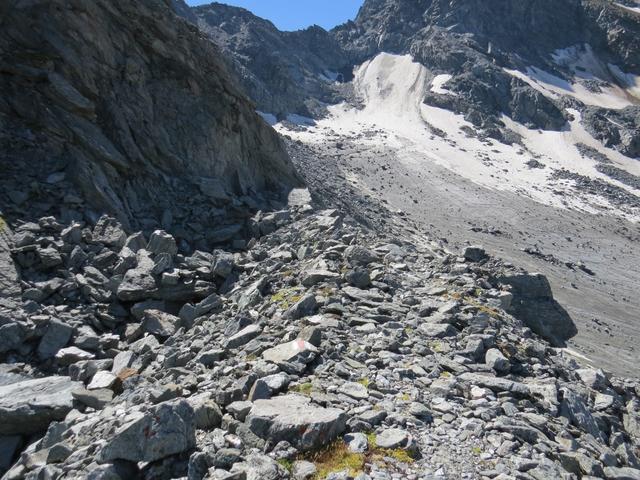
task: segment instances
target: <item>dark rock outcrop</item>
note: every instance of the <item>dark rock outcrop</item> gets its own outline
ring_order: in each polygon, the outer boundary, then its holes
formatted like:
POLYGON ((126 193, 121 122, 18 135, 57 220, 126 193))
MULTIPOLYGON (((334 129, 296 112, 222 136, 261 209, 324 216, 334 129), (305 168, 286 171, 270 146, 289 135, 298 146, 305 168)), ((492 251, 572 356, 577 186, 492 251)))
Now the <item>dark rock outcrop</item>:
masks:
MULTIPOLYGON (((88 203, 98 209, 115 213, 128 225, 135 218, 160 218, 163 212, 185 204, 202 194, 202 200, 221 205, 246 194, 260 201, 301 183, 278 137, 254 112, 254 107, 232 83, 218 49, 192 26, 176 17, 168 0, 144 0, 132 2, 73 0, 23 3, 11 0, 0 4, 0 124, 1 162, 24 171, 35 168, 45 181, 51 173, 73 179, 88 203)), ((47 182, 56 183, 57 176, 47 182)))
POLYGON ((222 50, 228 56, 232 67, 249 96, 254 100, 260 110, 284 117, 288 112, 311 116, 319 106, 318 102, 329 102, 336 101, 329 72, 339 72, 346 66, 350 70, 345 54, 333 37, 322 28, 314 26, 304 30, 292 32, 280 32, 272 23, 256 16, 244 9, 216 3, 191 9, 197 18, 197 24, 222 50))
POLYGON ((583 122, 588 132, 597 139, 601 141, 605 146, 617 149, 623 154, 630 157, 640 157, 640 106, 634 106, 619 110, 614 110, 591 107, 587 107, 583 113, 583 122))
POLYGON ((507 0, 485 0, 462 1, 426 0, 407 2, 396 0, 367 0, 355 20, 337 28, 332 32, 355 64, 382 51, 401 54, 408 53, 435 73, 448 73, 454 75, 446 87, 456 94, 456 98, 428 93, 426 103, 464 113, 467 120, 489 132, 501 127, 499 118, 502 113, 531 128, 558 130, 565 124, 563 106, 547 98, 524 82, 505 72, 503 67, 520 69, 528 65, 535 65, 563 77, 550 57, 553 51, 575 45, 589 44, 597 56, 628 71, 638 71, 638 41, 640 29, 639 16, 609 2, 598 0, 553 0, 512 2, 507 0))

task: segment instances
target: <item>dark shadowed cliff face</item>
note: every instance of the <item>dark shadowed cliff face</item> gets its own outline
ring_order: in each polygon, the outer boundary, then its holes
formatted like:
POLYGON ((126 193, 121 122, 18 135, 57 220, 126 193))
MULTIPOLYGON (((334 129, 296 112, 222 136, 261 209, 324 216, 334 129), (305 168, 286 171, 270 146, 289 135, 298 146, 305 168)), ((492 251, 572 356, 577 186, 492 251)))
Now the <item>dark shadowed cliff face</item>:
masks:
POLYGON ((270 22, 255 16, 245 9, 214 3, 191 9, 198 19, 197 24, 223 50, 248 94, 257 104, 260 110, 276 114, 296 113, 309 116, 317 106, 317 102, 329 102, 333 101, 331 85, 326 75, 330 71, 337 71, 348 65, 345 55, 333 37, 319 26, 296 32, 281 32, 270 22))
POLYGON ((0 132, 3 165, 16 173, 24 161, 26 172, 35 166, 42 182, 55 171, 72 179, 93 207, 118 214, 124 221, 159 218, 166 208, 175 209, 186 220, 198 214, 197 203, 222 205, 241 196, 267 199, 300 183, 277 135, 257 116, 253 106, 230 80, 218 49, 193 26, 175 16, 168 0, 111 1, 107 0, 54 0, 25 2, 10 0, 0 3, 0 132))

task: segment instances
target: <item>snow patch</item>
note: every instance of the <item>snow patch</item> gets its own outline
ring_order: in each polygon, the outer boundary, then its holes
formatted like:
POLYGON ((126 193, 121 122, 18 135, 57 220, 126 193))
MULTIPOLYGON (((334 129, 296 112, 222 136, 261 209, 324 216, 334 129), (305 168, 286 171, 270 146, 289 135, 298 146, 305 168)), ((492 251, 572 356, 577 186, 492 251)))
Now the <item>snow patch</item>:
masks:
MULTIPOLYGON (((345 103, 328 107, 329 115, 314 126, 303 130, 289 130, 281 123, 275 128, 294 138, 307 143, 325 143, 328 136, 342 136, 356 138, 358 142, 371 148, 388 147, 396 150, 400 162, 422 172, 433 163, 443 166, 465 178, 491 189, 513 192, 547 205, 596 213, 602 208, 615 209, 600 197, 585 199, 575 195, 557 195, 571 185, 570 181, 553 181, 550 177, 553 169, 564 168, 592 178, 599 178, 631 191, 629 187, 610 179, 596 170, 596 160, 581 157, 575 143, 582 142, 596 149, 605 155, 616 165, 636 175, 640 175, 640 163, 603 146, 589 135, 580 124, 580 114, 572 110, 574 118, 563 132, 530 130, 503 115, 504 123, 522 137, 522 144, 506 145, 491 139, 482 139, 477 136, 473 127, 464 117, 447 110, 426 105, 423 101, 427 91, 434 86, 425 67, 412 61, 412 57, 382 53, 355 70, 354 89, 365 106, 357 108, 345 103), (539 160, 546 168, 530 168, 528 162, 533 159, 539 160)), ((556 83, 555 88, 561 89, 562 81, 540 76, 550 82, 538 88, 556 83)), ((631 213, 616 209, 617 214, 636 219, 638 211, 631 213)))
POLYGON ((629 99, 626 91, 616 85, 608 86, 600 86, 599 91, 593 91, 579 82, 571 83, 553 74, 536 67, 527 67, 525 73, 517 70, 503 69, 509 74, 522 80, 538 91, 550 98, 556 99, 563 95, 567 95, 577 99, 587 105, 597 106, 605 108, 616 109, 621 109, 634 104, 629 99))
POLYGON ((573 78, 568 81, 554 74, 533 66, 528 66, 524 71, 505 69, 507 73, 522 80, 549 98, 556 99, 563 95, 567 95, 577 99, 587 105, 613 109, 621 109, 631 105, 637 104, 640 99, 640 77, 622 71, 618 66, 606 64, 599 59, 588 44, 583 44, 557 50, 551 54, 552 61, 570 74, 573 78))
POLYGON ((431 83, 431 87, 430 91, 437 94, 441 94, 456 95, 455 93, 443 87, 453 76, 449 74, 440 74, 433 79, 431 83))

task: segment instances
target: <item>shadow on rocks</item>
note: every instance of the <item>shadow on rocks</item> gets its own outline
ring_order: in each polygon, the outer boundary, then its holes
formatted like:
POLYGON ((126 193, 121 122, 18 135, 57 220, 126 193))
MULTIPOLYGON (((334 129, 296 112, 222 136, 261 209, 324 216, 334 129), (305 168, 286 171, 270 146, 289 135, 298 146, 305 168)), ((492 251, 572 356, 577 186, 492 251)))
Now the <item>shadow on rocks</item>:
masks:
POLYGON ((523 273, 498 278, 498 281, 511 286, 513 295, 512 308, 512 314, 520 320, 534 332, 548 341, 555 347, 566 347, 566 341, 577 334, 577 329, 573 320, 565 309, 554 299, 551 287, 547 278, 543 275, 538 273, 528 274, 523 273))

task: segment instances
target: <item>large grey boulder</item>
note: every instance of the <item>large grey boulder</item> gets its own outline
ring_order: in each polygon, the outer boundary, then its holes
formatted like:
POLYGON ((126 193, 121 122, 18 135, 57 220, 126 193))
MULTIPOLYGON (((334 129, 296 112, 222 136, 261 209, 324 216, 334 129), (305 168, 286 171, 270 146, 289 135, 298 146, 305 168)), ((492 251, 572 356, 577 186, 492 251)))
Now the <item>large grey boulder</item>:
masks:
POLYGON ((17 322, 11 322, 0 326, 0 353, 4 353, 11 350, 19 348, 21 346, 25 336, 24 328, 17 322))
POLYGON ((291 394, 266 400, 257 400, 250 411, 246 421, 250 430, 259 437, 274 443, 285 440, 297 448, 307 450, 318 448, 330 442, 344 431, 346 424, 346 415, 342 410, 331 408, 323 408, 312 404, 310 399, 303 396, 291 394))
POLYGON ((135 462, 150 462, 189 450, 195 446, 195 417, 193 407, 184 399, 170 402, 161 403, 145 412, 136 412, 130 415, 126 422, 118 428, 100 451, 99 457, 102 462, 107 462, 117 460, 127 460, 135 462))
POLYGON ((408 445, 410 439, 410 435, 404 430, 396 428, 391 428, 384 431, 376 437, 376 445, 381 448, 386 449, 392 449, 404 447, 408 445))
POLYGON ((214 402, 210 393, 205 392, 190 397, 186 400, 190 404, 194 411, 196 428, 201 429, 212 429, 220 426, 222 418, 222 413, 218 405, 214 402))
POLYGON ((626 467, 618 468, 620 467, 605 467, 604 470, 605 478, 608 480, 640 480, 640 470, 634 468, 626 467))
POLYGON ((58 320, 51 320, 48 326, 45 334, 42 338, 38 346, 38 354, 41 359, 47 359, 55 356, 58 351, 67 345, 73 333, 73 327, 70 326, 58 320))
POLYGON ((625 429, 630 436, 634 439, 636 444, 640 445, 640 400, 632 400, 627 403, 626 408, 626 412, 623 416, 623 424, 625 429))
POLYGON ((354 266, 365 266, 375 262, 379 261, 379 256, 374 252, 364 247, 357 245, 347 247, 344 253, 344 259, 350 264, 354 266))
POLYGON ((146 310, 143 316, 142 323, 142 328, 147 332, 162 338, 167 338, 173 335, 181 327, 181 320, 180 318, 162 311, 152 309, 150 310, 146 310))
POLYGON ((314 295, 310 293, 305 295, 298 301, 288 309, 284 312, 283 316, 288 319, 297 319, 313 314, 316 310, 318 306, 316 299, 314 295))
POLYGON ((166 253, 172 256, 176 254, 178 250, 176 242, 173 236, 162 230, 156 230, 151 235, 146 249, 153 254, 157 254, 166 253))
POLYGON ((127 271, 122 281, 117 290, 117 295, 120 300, 127 301, 138 301, 146 299, 152 296, 157 290, 156 282, 152 274, 155 264, 149 253, 145 250, 139 250, 136 255, 137 263, 136 267, 127 271))
POLYGON ((0 387, 0 435, 12 435, 16 434, 27 435, 44 431, 52 421, 59 421, 64 419, 67 414, 73 407, 73 401, 72 392, 84 386, 79 382, 73 382, 69 377, 55 376, 36 379, 21 381, 0 387))
POLYGON ((488 366, 498 373, 508 373, 511 367, 509 360, 504 356, 500 350, 493 348, 486 351, 485 362, 487 366, 488 366))
POLYGON ((230 337, 225 343, 226 348, 231 348, 229 349, 237 348, 246 344, 251 340, 255 338, 261 333, 262 329, 257 325, 253 324, 249 325, 230 337))
POLYGON ((607 442, 605 433, 601 431, 596 420, 590 411, 583 397, 567 387, 562 389, 563 399, 561 406, 561 411, 562 415, 569 419, 573 425, 592 435, 603 442, 607 442))

